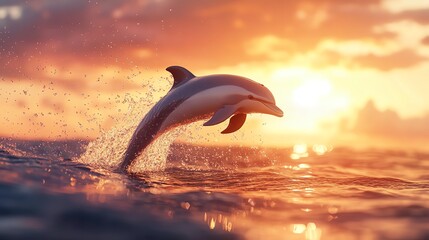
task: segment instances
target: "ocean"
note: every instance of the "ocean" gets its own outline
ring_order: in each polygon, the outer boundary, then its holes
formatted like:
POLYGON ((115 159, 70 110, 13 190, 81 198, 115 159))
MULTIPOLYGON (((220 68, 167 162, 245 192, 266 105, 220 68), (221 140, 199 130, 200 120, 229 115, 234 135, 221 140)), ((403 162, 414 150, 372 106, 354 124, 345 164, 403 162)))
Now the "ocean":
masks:
POLYGON ((199 239, 343 239, 429 239, 429 154, 421 152, 411 152, 380 150, 356 150, 318 145, 313 146, 301 144, 286 148, 237 147, 233 146, 205 146, 176 142, 167 147, 165 163, 161 169, 127 175, 119 174, 114 168, 78 161, 89 142, 83 141, 24 141, 9 139, 1 139, 0 147, 0 239, 199 239))

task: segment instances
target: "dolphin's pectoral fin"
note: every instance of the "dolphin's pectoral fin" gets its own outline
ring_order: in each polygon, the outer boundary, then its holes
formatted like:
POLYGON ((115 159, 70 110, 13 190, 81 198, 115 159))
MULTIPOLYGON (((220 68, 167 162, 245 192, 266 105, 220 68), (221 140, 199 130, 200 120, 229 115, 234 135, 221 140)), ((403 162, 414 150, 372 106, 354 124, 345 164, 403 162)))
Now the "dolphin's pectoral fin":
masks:
POLYGON ((227 128, 220 133, 224 134, 233 133, 241 128, 245 122, 246 118, 247 115, 245 114, 239 113, 241 114, 237 114, 230 118, 229 124, 227 128))
POLYGON ((214 114, 211 119, 203 124, 205 126, 210 126, 218 124, 224 121, 234 114, 235 113, 237 109, 236 106, 232 105, 225 105, 225 106, 221 108, 217 111, 214 114))

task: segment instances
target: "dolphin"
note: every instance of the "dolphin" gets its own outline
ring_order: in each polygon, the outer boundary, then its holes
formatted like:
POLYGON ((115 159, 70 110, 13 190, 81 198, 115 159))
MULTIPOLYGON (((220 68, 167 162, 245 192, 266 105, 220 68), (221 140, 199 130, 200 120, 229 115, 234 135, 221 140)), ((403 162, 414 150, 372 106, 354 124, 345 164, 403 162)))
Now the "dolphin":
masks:
POLYGON ((263 85, 245 77, 223 74, 219 74, 197 77, 186 69, 180 66, 171 66, 165 69, 172 74, 174 81, 172 87, 166 95, 156 103, 144 117, 136 129, 125 152, 122 163, 120 165, 120 170, 125 172, 146 147, 158 137, 172 128, 201 120, 210 119, 202 125, 207 126, 216 125, 230 118, 229 123, 226 129, 221 132, 223 134, 231 133, 240 129, 245 122, 247 113, 262 113, 282 117, 284 112, 275 104, 275 100, 272 93, 263 85))

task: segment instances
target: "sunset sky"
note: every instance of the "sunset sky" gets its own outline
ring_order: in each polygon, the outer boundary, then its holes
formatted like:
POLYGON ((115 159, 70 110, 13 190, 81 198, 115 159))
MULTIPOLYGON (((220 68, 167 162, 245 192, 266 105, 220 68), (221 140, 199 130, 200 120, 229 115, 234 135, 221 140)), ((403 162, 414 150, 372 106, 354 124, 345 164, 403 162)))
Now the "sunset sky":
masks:
POLYGON ((254 137, 260 142, 272 145, 287 145, 305 142, 337 145, 428 148, 429 135, 429 2, 425 0, 325 0, 303 1, 267 0, 263 1, 197 0, 178 1, 164 0, 97 1, 93 0, 2 0, 0 4, 0 79, 2 110, 0 121, 0 136, 30 139, 60 139, 93 138, 128 119, 130 108, 138 108, 140 114, 169 90, 172 80, 165 68, 171 65, 182 65, 197 75, 224 73, 246 76, 264 84, 272 91, 285 115, 282 119, 271 116, 251 115, 241 131, 232 136, 219 136, 225 125, 196 130, 209 134, 216 142, 223 138, 236 141, 237 136, 245 135, 240 141, 254 137))

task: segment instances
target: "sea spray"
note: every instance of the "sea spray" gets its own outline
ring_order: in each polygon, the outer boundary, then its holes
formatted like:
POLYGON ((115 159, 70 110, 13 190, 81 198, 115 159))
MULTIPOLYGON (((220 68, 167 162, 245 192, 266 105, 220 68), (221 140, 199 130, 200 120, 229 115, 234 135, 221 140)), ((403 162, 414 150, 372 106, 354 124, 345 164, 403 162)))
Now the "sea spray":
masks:
MULTIPOLYGON (((125 152, 127 148, 128 144, 137 125, 133 123, 128 122, 119 125, 104 133, 98 138, 88 144, 86 151, 77 161, 101 168, 114 168, 118 167, 123 158, 125 152)), ((145 149, 140 155, 130 169, 131 172, 158 171, 164 169, 169 151, 169 146, 185 128, 180 127, 172 130, 160 136, 145 149)))
MULTIPOLYGON (((106 132, 101 132, 99 137, 87 145, 85 153, 75 160, 80 162, 101 168, 117 168, 122 160, 131 138, 137 126, 149 110, 157 101, 154 96, 165 91, 166 87, 155 88, 149 84, 145 84, 149 88, 144 96, 136 100, 128 94, 123 101, 128 103, 128 110, 120 119, 116 119, 116 125, 106 132)), ((174 141, 175 135, 174 133, 180 131, 180 128, 163 135, 148 146, 138 158, 135 164, 129 169, 133 172, 164 170, 166 158, 168 154, 169 145, 174 141)), ((165 84, 171 84, 167 80, 165 84)))

